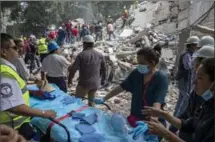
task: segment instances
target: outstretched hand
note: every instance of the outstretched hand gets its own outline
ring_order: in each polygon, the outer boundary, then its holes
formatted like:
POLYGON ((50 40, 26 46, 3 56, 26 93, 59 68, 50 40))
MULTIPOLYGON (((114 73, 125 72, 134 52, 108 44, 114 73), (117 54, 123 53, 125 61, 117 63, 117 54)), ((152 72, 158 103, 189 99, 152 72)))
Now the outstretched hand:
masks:
POLYGON ((155 118, 151 117, 150 120, 151 121, 145 121, 148 125, 149 131, 150 133, 156 135, 164 137, 166 134, 168 130, 162 125, 164 124, 162 124, 155 118))
POLYGON ((162 117, 164 113, 164 111, 160 109, 158 109, 154 107, 152 107, 144 106, 144 110, 142 110, 142 114, 145 115, 155 117, 162 117))

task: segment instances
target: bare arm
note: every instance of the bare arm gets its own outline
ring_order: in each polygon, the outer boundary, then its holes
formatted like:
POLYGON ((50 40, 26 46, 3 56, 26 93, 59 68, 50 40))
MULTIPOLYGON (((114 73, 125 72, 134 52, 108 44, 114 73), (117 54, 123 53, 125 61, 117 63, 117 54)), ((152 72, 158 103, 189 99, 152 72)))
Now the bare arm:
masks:
POLYGON ((103 82, 106 78, 106 66, 104 57, 102 57, 101 67, 100 72, 102 80, 103 82))
POLYGON ((181 128, 181 124, 182 124, 181 120, 169 114, 168 112, 164 111, 162 113, 162 117, 168 121, 170 123, 179 129, 181 128))
POLYGON ((118 86, 109 93, 104 97, 104 101, 105 101, 115 96, 124 91, 120 85, 118 86))
POLYGON ((161 104, 159 103, 154 103, 153 106, 154 107, 157 109, 160 109, 161 108, 161 104))
POLYGON ((181 139, 179 137, 168 130, 166 129, 164 137, 170 142, 186 142, 181 139))
POLYGON ((27 116, 40 117, 45 117, 43 111, 39 110, 40 109, 35 109, 29 107, 29 106, 22 104, 24 105, 20 105, 15 107, 8 110, 9 111, 15 114, 23 116, 27 116))
POLYGON ((79 68, 80 60, 78 55, 75 61, 72 65, 73 66, 69 67, 69 73, 68 80, 68 84, 72 84, 72 80, 76 72, 79 68))

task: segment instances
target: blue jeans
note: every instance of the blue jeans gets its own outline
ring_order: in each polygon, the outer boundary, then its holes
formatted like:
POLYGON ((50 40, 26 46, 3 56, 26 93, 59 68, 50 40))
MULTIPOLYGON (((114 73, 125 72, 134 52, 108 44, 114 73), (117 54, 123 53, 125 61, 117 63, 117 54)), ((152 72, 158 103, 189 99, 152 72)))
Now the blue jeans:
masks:
MULTIPOLYGON (((176 117, 179 117, 186 109, 188 105, 189 101, 189 86, 190 80, 187 81, 182 78, 178 80, 179 98, 178 96, 178 98, 174 113, 173 115, 176 117)), ((170 125, 169 130, 174 133, 175 133, 179 130, 177 128, 172 125, 170 125)))
POLYGON ((175 109, 174 116, 178 117, 179 116, 184 112, 188 104, 189 98, 189 89, 190 83, 189 85, 190 81, 189 80, 187 81, 182 78, 180 79, 179 79, 178 83, 179 95, 175 109))

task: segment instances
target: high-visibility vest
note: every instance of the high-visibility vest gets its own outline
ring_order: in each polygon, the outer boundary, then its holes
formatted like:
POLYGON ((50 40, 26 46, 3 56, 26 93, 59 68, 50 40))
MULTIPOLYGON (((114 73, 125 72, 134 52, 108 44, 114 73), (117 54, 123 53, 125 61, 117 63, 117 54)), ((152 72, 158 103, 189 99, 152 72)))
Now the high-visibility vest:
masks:
MULTIPOLYGON (((21 87, 22 92, 22 96, 26 106, 27 104, 29 107, 29 90, 28 92, 27 87, 25 82, 18 74, 18 73, 9 66, 7 65, 1 64, 0 67, 0 71, 1 75, 6 76, 12 78, 13 78, 18 82, 20 89, 21 87)), ((16 129, 20 127, 23 123, 28 122, 30 122, 30 117, 19 116, 8 112, 6 111, 2 112, 0 112, 0 124, 4 124, 14 128, 16 129)))
POLYGON ((46 38, 41 38, 38 42, 38 53, 41 54, 48 53, 48 49, 46 41, 46 38))

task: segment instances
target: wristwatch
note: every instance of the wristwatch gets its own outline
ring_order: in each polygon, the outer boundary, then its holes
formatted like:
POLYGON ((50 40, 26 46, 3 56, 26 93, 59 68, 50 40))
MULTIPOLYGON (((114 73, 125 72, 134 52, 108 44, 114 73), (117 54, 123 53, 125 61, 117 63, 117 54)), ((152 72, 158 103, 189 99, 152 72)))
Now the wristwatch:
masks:
POLYGON ((45 111, 43 109, 42 114, 44 118, 45 115, 45 111))

